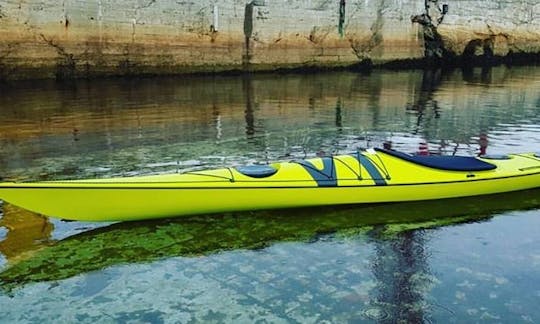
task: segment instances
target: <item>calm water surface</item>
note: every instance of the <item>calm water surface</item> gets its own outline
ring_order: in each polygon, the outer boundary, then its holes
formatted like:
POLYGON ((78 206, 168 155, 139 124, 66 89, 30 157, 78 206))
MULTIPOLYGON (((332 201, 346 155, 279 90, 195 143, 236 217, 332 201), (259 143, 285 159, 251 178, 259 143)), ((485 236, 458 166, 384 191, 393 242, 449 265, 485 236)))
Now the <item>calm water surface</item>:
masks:
MULTIPOLYGON (((108 224, 68 222, 46 218, 4 203, 0 207, 0 322, 220 322, 249 323, 259 320, 275 323, 408 322, 471 322, 540 323, 540 189, 516 193, 454 200, 384 205, 234 213, 145 222, 108 224)), ((377 71, 369 74, 339 73, 304 75, 262 75, 247 77, 207 77, 79 81, 68 85, 47 81, 0 85, 0 177, 6 180, 49 180, 174 172, 349 152, 359 148, 388 145, 404 151, 451 155, 540 151, 540 67, 495 68, 460 71, 377 71)))

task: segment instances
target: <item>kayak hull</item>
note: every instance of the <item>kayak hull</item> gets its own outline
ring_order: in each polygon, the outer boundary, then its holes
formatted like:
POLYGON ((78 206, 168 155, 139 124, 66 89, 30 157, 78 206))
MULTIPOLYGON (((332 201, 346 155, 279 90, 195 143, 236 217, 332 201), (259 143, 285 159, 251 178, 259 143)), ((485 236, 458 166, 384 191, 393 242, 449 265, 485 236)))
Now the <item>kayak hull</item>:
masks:
MULTIPOLYGON (((264 178, 254 178, 244 175, 233 169, 210 170, 206 173, 74 181, 26 183, 0 183, 0 198, 10 203, 41 214, 66 219, 84 221, 126 221, 209 213, 313 206, 395 202, 476 196, 535 188, 540 186, 540 161, 532 155, 515 156, 513 164, 503 161, 494 161, 495 170, 469 172, 465 171, 445 171, 416 165, 379 152, 377 158, 371 157, 372 166, 381 158, 377 177, 362 168, 361 163, 340 167, 341 163, 334 163, 332 171, 335 172, 336 183, 329 185, 317 179, 302 164, 286 162, 278 165, 279 171, 275 175, 264 178), (397 170, 406 167, 407 171, 385 173, 384 169, 397 170), (365 170, 363 177, 356 176, 365 170)), ((324 172, 324 163, 314 159, 311 164, 324 172)), ((340 158, 349 164, 355 161, 347 156, 340 158)))

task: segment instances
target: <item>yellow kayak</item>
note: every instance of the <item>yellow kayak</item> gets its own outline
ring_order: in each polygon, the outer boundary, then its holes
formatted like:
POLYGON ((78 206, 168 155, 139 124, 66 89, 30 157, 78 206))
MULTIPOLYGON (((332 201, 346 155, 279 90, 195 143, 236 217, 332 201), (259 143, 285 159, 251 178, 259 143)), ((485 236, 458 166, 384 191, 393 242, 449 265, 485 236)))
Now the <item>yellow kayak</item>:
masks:
POLYGON ((370 149, 351 154, 263 165, 257 165, 172 174, 102 179, 35 182, 12 182, 0 183, 0 198, 14 205, 45 215, 64 219, 84 221, 121 221, 150 219, 197 214, 233 211, 329 205, 395 202, 438 199, 481 195, 514 191, 540 187, 540 157, 532 153, 497 156, 485 156, 480 158, 456 156, 418 156, 385 149, 370 149))

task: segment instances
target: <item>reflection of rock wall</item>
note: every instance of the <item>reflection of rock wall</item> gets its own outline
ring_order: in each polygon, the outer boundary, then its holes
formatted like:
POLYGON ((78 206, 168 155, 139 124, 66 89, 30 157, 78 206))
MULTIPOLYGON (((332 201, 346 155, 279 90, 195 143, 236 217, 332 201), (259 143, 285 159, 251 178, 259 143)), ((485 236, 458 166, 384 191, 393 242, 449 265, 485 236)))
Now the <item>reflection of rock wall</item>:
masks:
MULTIPOLYGON (((537 82, 540 78, 540 68, 501 66, 443 73, 431 70, 421 71, 378 71, 371 73, 338 72, 334 73, 239 76, 235 77, 145 78, 130 79, 82 80, 75 82, 36 81, 20 82, 0 87, 0 109, 0 172, 4 179, 33 180, 45 175, 50 179, 63 179, 67 176, 94 177, 93 172, 139 170, 146 165, 154 172, 162 162, 174 169, 181 160, 183 170, 193 165, 192 160, 202 161, 212 167, 260 161, 301 158, 308 152, 333 151, 347 152, 354 149, 353 145, 374 146, 391 137, 395 148, 414 152, 420 139, 429 142, 431 147, 447 147, 451 144, 475 145, 481 134, 516 132, 517 137, 530 139, 531 144, 537 143, 538 132, 534 130, 528 135, 519 134, 523 124, 538 125, 540 121, 536 108, 540 101, 537 82)), ((533 147, 506 146, 514 151, 538 151, 533 147)), ((506 135, 490 141, 490 146, 505 142, 506 135)), ((466 148, 459 153, 470 154, 470 150, 466 148)))
MULTIPOLYGON (((411 23, 409 16, 426 12, 425 2, 408 0, 349 0, 307 0, 285 1, 259 0, 250 2, 229 0, 173 1, 158 0, 136 1, 116 1, 104 0, 82 1, 69 0, 57 1, 0 2, 0 78, 65 77, 103 75, 117 75, 158 74, 245 69, 253 70, 316 66, 345 66, 368 62, 378 63, 404 59, 417 59, 423 56, 423 38, 419 36, 419 25, 411 23)), ((539 25, 540 5, 519 1, 449 1, 450 10, 439 30, 451 51, 460 55, 472 41, 491 42, 496 53, 506 54, 510 51, 540 52, 539 25)), ((425 0, 438 4, 437 0, 425 0)))
POLYGON ((181 133, 185 137, 189 132, 206 131, 219 115, 225 137, 242 136, 248 105, 253 111, 257 120, 262 120, 272 131, 280 132, 284 126, 288 129, 311 127, 320 122, 322 112, 333 122, 336 107, 340 104, 344 122, 350 126, 371 129, 375 128, 388 130, 401 129, 403 123, 413 112, 434 110, 434 102, 438 102, 447 112, 440 117, 446 121, 436 126, 443 129, 448 124, 448 133, 455 133, 454 123, 471 123, 471 128, 476 128, 478 120, 493 118, 498 112, 509 115, 501 118, 509 122, 514 121, 507 116, 520 115, 515 107, 520 100, 533 107, 539 99, 537 84, 531 80, 540 80, 540 70, 526 67, 499 67, 490 69, 456 70, 448 74, 426 71, 380 71, 369 74, 343 72, 314 74, 288 74, 277 78, 273 75, 260 74, 249 78, 200 76, 182 79, 170 78, 125 80, 121 79, 109 79, 98 82, 81 80, 67 86, 52 81, 41 81, 38 86, 34 81, 16 83, 16 86, 0 87, 0 93, 10 93, 0 98, 0 146, 5 152, 8 145, 16 143, 18 151, 30 145, 20 145, 19 141, 37 140, 42 137, 59 135, 76 140, 95 133, 124 133, 131 136, 138 136, 140 131, 157 130, 145 135, 157 138, 168 132, 174 137, 181 133), (490 85, 500 86, 502 90, 490 95, 490 100, 501 108, 483 112, 478 105, 489 92, 490 85), (466 110, 468 115, 461 113, 449 114, 451 110, 466 110))

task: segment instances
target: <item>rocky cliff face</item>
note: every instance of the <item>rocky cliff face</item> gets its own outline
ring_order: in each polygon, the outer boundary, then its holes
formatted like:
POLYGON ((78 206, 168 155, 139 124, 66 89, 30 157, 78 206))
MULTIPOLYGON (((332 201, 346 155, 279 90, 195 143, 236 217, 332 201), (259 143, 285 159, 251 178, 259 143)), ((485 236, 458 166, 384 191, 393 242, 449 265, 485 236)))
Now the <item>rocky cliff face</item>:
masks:
POLYGON ((412 21, 420 24, 424 32, 426 56, 445 57, 461 57, 465 60, 481 57, 488 60, 493 57, 502 57, 514 54, 540 53, 540 3, 515 0, 495 1, 479 1, 471 0, 449 1, 443 4, 438 0, 425 0, 425 13, 411 17, 412 21))
POLYGON ((506 55, 510 53, 540 53, 540 4, 533 1, 515 0, 484 1, 478 0, 448 0, 444 3, 438 0, 254 0, 216 0, 182 1, 154 0, 28 1, 0 0, 0 79, 54 77, 63 78, 110 75, 170 74, 235 70, 273 70, 282 68, 333 67, 370 63, 376 64, 411 59, 420 59, 425 56, 442 57, 446 55, 506 55))

